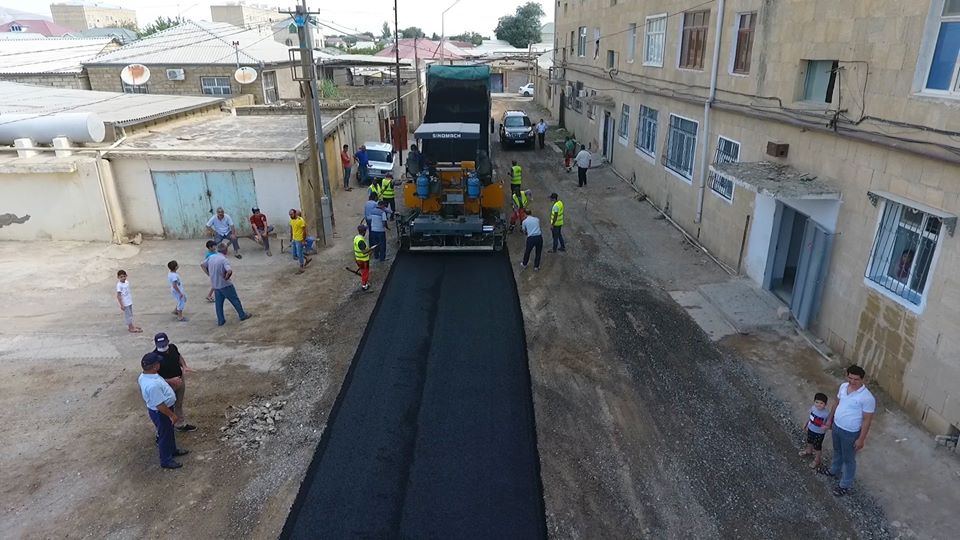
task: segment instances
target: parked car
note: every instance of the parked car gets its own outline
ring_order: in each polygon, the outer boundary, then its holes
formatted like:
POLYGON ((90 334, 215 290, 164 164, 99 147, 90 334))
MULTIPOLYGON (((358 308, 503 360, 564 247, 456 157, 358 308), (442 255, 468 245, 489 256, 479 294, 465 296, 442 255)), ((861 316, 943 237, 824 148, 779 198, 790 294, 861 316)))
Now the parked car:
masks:
POLYGON ((535 90, 533 82, 528 84, 521 86, 519 90, 519 94, 526 97, 533 96, 535 90))
POLYGON ((389 172, 392 176, 394 169, 394 153, 392 145, 388 143, 376 142, 365 142, 369 162, 368 169, 368 176, 371 181, 381 179, 386 177, 389 172))
POLYGON ((500 127, 500 140, 502 148, 506 148, 510 145, 526 144, 532 148, 535 143, 535 131, 532 122, 525 112, 513 110, 515 111, 506 111, 503 115, 500 127))

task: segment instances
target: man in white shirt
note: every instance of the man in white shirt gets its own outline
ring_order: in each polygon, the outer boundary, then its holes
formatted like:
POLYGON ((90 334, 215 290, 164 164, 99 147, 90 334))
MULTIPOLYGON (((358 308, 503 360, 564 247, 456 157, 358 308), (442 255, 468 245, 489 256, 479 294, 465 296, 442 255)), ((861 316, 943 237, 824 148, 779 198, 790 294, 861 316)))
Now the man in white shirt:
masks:
POLYGON ((237 236, 234 222, 230 216, 226 214, 222 207, 216 208, 216 214, 209 219, 206 225, 210 233, 213 237, 213 241, 219 244, 224 240, 230 240, 234 248, 236 258, 241 259, 240 249, 237 236))
POLYGON ((578 187, 582 187, 586 185, 587 181, 587 176, 586 178, 587 170, 592 166, 592 158, 591 153, 587 150, 585 145, 581 145, 581 149, 575 157, 575 161, 578 169, 578 187))
POLYGON ((876 401, 873 395, 864 385, 865 371, 857 365, 852 365, 846 369, 847 382, 841 384, 837 396, 825 425, 832 429, 833 457, 830 469, 822 472, 827 475, 834 477, 840 476, 840 482, 832 493, 838 497, 846 495, 852 486, 856 470, 856 452, 862 450, 871 426, 876 408, 876 401))
POLYGON ((543 246, 543 242, 539 219, 535 217, 527 209, 527 214, 521 225, 522 229, 527 236, 525 249, 521 267, 525 269, 528 264, 531 251, 535 250, 534 270, 539 271, 543 246))
POLYGON ((172 388, 159 374, 162 356, 155 352, 151 352, 143 356, 141 363, 143 373, 139 376, 138 381, 142 397, 148 409, 149 415, 156 428, 157 436, 157 444, 162 468, 175 469, 183 466, 172 458, 187 455, 188 451, 177 448, 175 438, 174 426, 178 419, 172 408, 176 402, 175 392, 172 388))
POLYGON ((547 130, 547 125, 542 117, 536 126, 537 137, 540 149, 544 149, 545 138, 545 134, 547 130))

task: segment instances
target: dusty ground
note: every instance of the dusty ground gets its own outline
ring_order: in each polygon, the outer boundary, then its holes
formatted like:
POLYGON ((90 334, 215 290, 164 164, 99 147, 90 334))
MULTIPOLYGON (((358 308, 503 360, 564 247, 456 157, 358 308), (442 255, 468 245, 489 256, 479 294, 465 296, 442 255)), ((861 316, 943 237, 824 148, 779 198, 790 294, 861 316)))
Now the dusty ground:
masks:
MULTIPOLYGON (((544 219, 549 211, 548 192, 558 191, 567 207, 567 254, 546 254, 541 272, 515 270, 524 314, 533 381, 548 529, 557 538, 594 538, 607 537, 884 538, 901 532, 884 518, 884 505, 901 515, 917 513, 899 507, 868 488, 840 501, 832 497, 827 479, 814 475, 797 456, 800 419, 809 404, 806 388, 801 398, 778 389, 793 367, 787 360, 760 369, 732 339, 718 348, 666 293, 730 279, 607 169, 590 171, 587 189, 576 188, 576 174, 560 171, 560 154, 549 149, 499 152, 496 159, 502 172, 514 158, 525 167, 525 184, 534 190, 534 209, 544 219)), ((754 346, 768 356, 784 356, 775 339, 754 346)), ((496 105, 527 109, 535 118, 544 115, 525 99, 496 105)), ((517 254, 523 238, 511 238, 511 252, 517 254)), ((783 349, 794 352, 806 346, 794 342, 783 349)), ((836 376, 820 371, 826 381, 836 376)), ((875 474, 862 468, 861 477, 875 474)))
MULTIPOLYGON (((282 524, 361 332, 377 297, 356 293, 356 278, 341 269, 351 261, 347 232, 333 246, 317 256, 305 275, 294 276, 295 263, 276 249, 269 259, 250 241, 241 240, 245 258, 233 262, 240 299, 255 318, 240 324, 228 305, 226 326, 217 329, 212 305, 203 300, 209 283, 198 267, 203 247, 201 241, 147 241, 141 246, 117 246, 79 243, 0 243, 0 283, 7 307, 0 322, 0 537, 162 537, 275 536, 282 524), (140 356, 152 349, 152 335, 165 330, 196 371, 188 377, 187 416, 201 430, 177 436, 179 445, 192 451, 178 472, 159 469, 152 431, 136 384, 140 356), (252 431, 223 441, 221 429, 244 407, 280 398, 287 402, 273 433, 263 432, 263 447, 258 450, 252 431), (129 272, 137 319, 145 333, 128 335, 114 297, 115 273, 121 267, 129 272), (187 323, 175 323, 166 282, 166 261, 177 258, 188 294, 187 323)), ((341 216, 353 216, 361 205, 362 192, 356 190, 336 206, 341 216)))

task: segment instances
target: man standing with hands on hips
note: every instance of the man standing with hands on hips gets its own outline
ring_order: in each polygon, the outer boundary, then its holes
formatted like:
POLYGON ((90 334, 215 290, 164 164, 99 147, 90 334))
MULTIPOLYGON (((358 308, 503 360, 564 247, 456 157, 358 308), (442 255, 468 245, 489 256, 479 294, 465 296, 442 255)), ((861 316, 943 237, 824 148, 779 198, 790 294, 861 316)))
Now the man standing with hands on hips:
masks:
POLYGON ((873 395, 864 385, 865 371, 857 365, 852 365, 846 369, 846 382, 841 385, 825 426, 832 429, 833 457, 830 469, 821 469, 822 474, 833 477, 840 476, 839 485, 833 490, 833 494, 839 497, 847 495, 853 483, 856 470, 856 453, 864 448, 876 409, 876 401, 873 395))

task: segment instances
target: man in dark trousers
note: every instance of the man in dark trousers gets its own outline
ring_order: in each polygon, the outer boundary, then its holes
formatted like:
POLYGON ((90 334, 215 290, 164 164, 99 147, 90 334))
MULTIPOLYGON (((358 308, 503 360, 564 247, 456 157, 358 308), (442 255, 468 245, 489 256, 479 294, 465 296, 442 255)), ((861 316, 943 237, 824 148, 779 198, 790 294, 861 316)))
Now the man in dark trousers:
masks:
POLYGON ((189 432, 197 430, 196 426, 187 423, 183 408, 185 392, 185 383, 184 372, 193 372, 187 365, 177 346, 171 343, 167 335, 161 332, 155 335, 155 351, 161 358, 159 375, 174 389, 176 400, 173 410, 177 418, 175 425, 176 430, 182 432, 189 432))
POLYGON ((202 270, 209 276, 215 297, 215 310, 217 318, 218 326, 223 326, 226 322, 223 309, 224 301, 228 301, 234 306, 241 322, 253 316, 244 310, 232 281, 233 272, 226 257, 227 247, 226 243, 220 243, 217 247, 218 253, 212 255, 201 263, 202 270))
POLYGON ((527 214, 521 225, 522 229, 527 236, 525 250, 521 266, 524 270, 529 262, 531 251, 535 250, 534 270, 539 272, 543 246, 543 242, 539 219, 534 216, 528 209, 527 214))
POLYGON ((585 145, 581 145, 581 149, 575 157, 575 161, 578 171, 578 187, 582 187, 586 186, 587 180, 587 170, 592 166, 592 158, 591 154, 587 149, 585 145))
POLYGON ((565 242, 562 233, 562 227, 564 223, 564 214, 565 208, 563 202, 559 200, 558 194, 554 192, 549 196, 553 204, 551 209, 550 220, 552 236, 552 249, 548 251, 554 253, 558 251, 565 252, 565 242))
POLYGON ((161 467, 168 469, 179 469, 182 465, 173 458, 189 454, 187 450, 177 448, 175 438, 174 426, 178 418, 172 409, 176 401, 174 390, 170 386, 159 374, 161 358, 156 352, 151 352, 143 356, 141 363, 143 373, 139 376, 138 381, 142 397, 147 407, 149 416, 156 429, 156 443, 158 447, 161 467))

